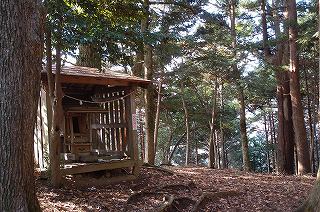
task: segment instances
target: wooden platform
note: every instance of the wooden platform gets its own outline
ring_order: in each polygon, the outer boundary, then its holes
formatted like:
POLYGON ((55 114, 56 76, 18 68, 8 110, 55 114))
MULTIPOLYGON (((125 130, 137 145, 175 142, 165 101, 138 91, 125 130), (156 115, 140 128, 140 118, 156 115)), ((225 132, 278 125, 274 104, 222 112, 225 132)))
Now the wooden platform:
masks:
POLYGON ((91 172, 103 170, 108 170, 120 168, 135 167, 140 166, 139 162, 135 161, 131 159, 126 159, 122 160, 117 160, 105 162, 91 163, 72 163, 64 165, 64 168, 61 168, 61 172, 63 176, 68 175, 91 172))

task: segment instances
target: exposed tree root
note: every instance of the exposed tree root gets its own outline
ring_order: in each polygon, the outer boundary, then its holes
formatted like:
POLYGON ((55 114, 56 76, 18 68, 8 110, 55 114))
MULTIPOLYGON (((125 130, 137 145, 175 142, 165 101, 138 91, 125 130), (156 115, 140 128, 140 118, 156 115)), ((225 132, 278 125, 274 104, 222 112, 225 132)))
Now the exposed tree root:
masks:
POLYGON ((164 168, 157 166, 151 165, 146 163, 142 165, 145 167, 143 168, 150 169, 154 169, 159 171, 164 172, 170 175, 174 175, 178 174, 173 171, 165 168, 164 168))
MULTIPOLYGON (((183 200, 183 198, 182 197, 176 198, 174 198, 174 194, 176 194, 182 190, 186 190, 189 192, 196 187, 194 183, 191 181, 187 184, 172 184, 166 185, 159 187, 152 187, 146 188, 140 191, 134 193, 126 200, 127 205, 134 204, 134 202, 139 202, 139 199, 141 199, 146 196, 150 196, 154 195, 155 196, 166 195, 168 200, 161 206, 158 211, 166 211, 164 209, 169 207, 171 208, 173 207, 172 203, 173 199, 171 202, 172 196, 175 200, 175 202, 183 200), (165 208, 162 210, 160 210, 161 208, 165 208), (170 195, 169 197, 167 196, 170 195)), ((196 201, 192 200, 194 204, 194 202, 196 201)), ((184 199, 187 198, 186 196, 184 199)))
POLYGON ((188 184, 171 184, 158 187, 145 188, 145 189, 135 193, 130 196, 127 201, 127 204, 131 204, 137 200, 145 196, 154 195, 159 197, 161 195, 165 196, 163 204, 154 210, 160 212, 177 211, 187 209, 184 207, 189 207, 193 205, 192 210, 193 212, 199 211, 204 204, 205 201, 210 200, 217 200, 221 198, 224 198, 241 195, 241 192, 230 190, 232 191, 228 191, 208 192, 210 191, 203 192, 199 199, 195 200, 189 197, 183 196, 175 196, 182 190, 186 190, 190 192, 197 187, 191 180, 188 184))
POLYGON ((197 202, 194 206, 192 210, 194 212, 199 211, 201 207, 203 202, 206 200, 217 200, 221 198, 225 198, 235 196, 237 196, 241 194, 241 192, 235 191, 222 191, 218 192, 203 192, 203 194, 202 194, 197 202))
POLYGON ((164 203, 155 210, 157 212, 165 212, 169 210, 172 205, 172 204, 174 200, 174 196, 172 195, 170 196, 165 198, 164 203))
POLYGON ((187 201, 188 203, 194 205, 196 201, 188 197, 176 197, 172 195, 171 196, 167 198, 163 204, 158 208, 154 211, 161 212, 177 211, 181 211, 178 209, 180 208, 179 205, 183 204, 183 201, 187 201))

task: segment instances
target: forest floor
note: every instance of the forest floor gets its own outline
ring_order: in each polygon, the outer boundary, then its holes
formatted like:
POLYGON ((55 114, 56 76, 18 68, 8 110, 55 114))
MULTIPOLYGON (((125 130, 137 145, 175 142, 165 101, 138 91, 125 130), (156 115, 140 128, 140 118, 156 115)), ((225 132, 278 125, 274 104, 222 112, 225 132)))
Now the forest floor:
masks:
POLYGON ((298 207, 308 195, 315 181, 315 177, 307 176, 283 176, 263 174, 248 173, 241 171, 227 169, 225 170, 217 170, 205 168, 193 167, 186 168, 176 167, 169 167, 171 171, 147 167, 143 167, 137 180, 110 185, 103 184, 106 175, 91 177, 85 176, 68 178, 62 189, 57 189, 51 188, 46 180, 37 180, 37 192, 41 207, 45 212, 48 211, 292 211, 298 207))

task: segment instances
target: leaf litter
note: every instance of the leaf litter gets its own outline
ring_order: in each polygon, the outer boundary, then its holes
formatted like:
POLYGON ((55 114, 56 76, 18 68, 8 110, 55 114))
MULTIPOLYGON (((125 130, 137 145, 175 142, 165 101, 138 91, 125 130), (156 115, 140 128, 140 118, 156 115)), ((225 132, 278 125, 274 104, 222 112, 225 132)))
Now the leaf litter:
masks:
POLYGON ((228 169, 221 170, 217 169, 210 169, 202 167, 165 167, 171 171, 167 171, 150 167, 142 167, 138 178, 133 181, 110 184, 105 184, 106 176, 94 177, 88 175, 68 177, 66 178, 62 187, 58 189, 51 187, 47 181, 38 179, 36 182, 37 188, 37 194, 41 207, 44 212, 55 211, 171 211, 291 211, 300 206, 307 197, 315 181, 315 177, 309 176, 286 176, 271 174, 260 174, 228 169))

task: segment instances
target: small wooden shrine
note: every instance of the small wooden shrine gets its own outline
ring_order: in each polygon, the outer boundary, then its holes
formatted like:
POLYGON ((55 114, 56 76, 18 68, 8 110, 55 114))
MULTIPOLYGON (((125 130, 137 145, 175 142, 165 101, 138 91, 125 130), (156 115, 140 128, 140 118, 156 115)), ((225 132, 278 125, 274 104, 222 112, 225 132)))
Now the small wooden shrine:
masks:
MULTIPOLYGON (((135 101, 134 103, 136 86, 143 87, 147 87, 150 83, 150 81, 130 75, 109 70, 101 72, 94 68, 73 66, 69 67, 63 67, 61 71, 61 83, 63 94, 63 99, 62 103, 64 112, 63 129, 61 133, 61 169, 62 175, 76 174, 103 170, 123 168, 134 178, 138 173, 139 168, 138 145, 136 141, 137 131, 135 101)), ((47 73, 42 71, 41 76, 42 82, 41 97, 39 103, 38 118, 35 135, 35 156, 39 167, 43 169, 47 166, 48 150, 48 123, 47 104, 48 98, 47 73)))

